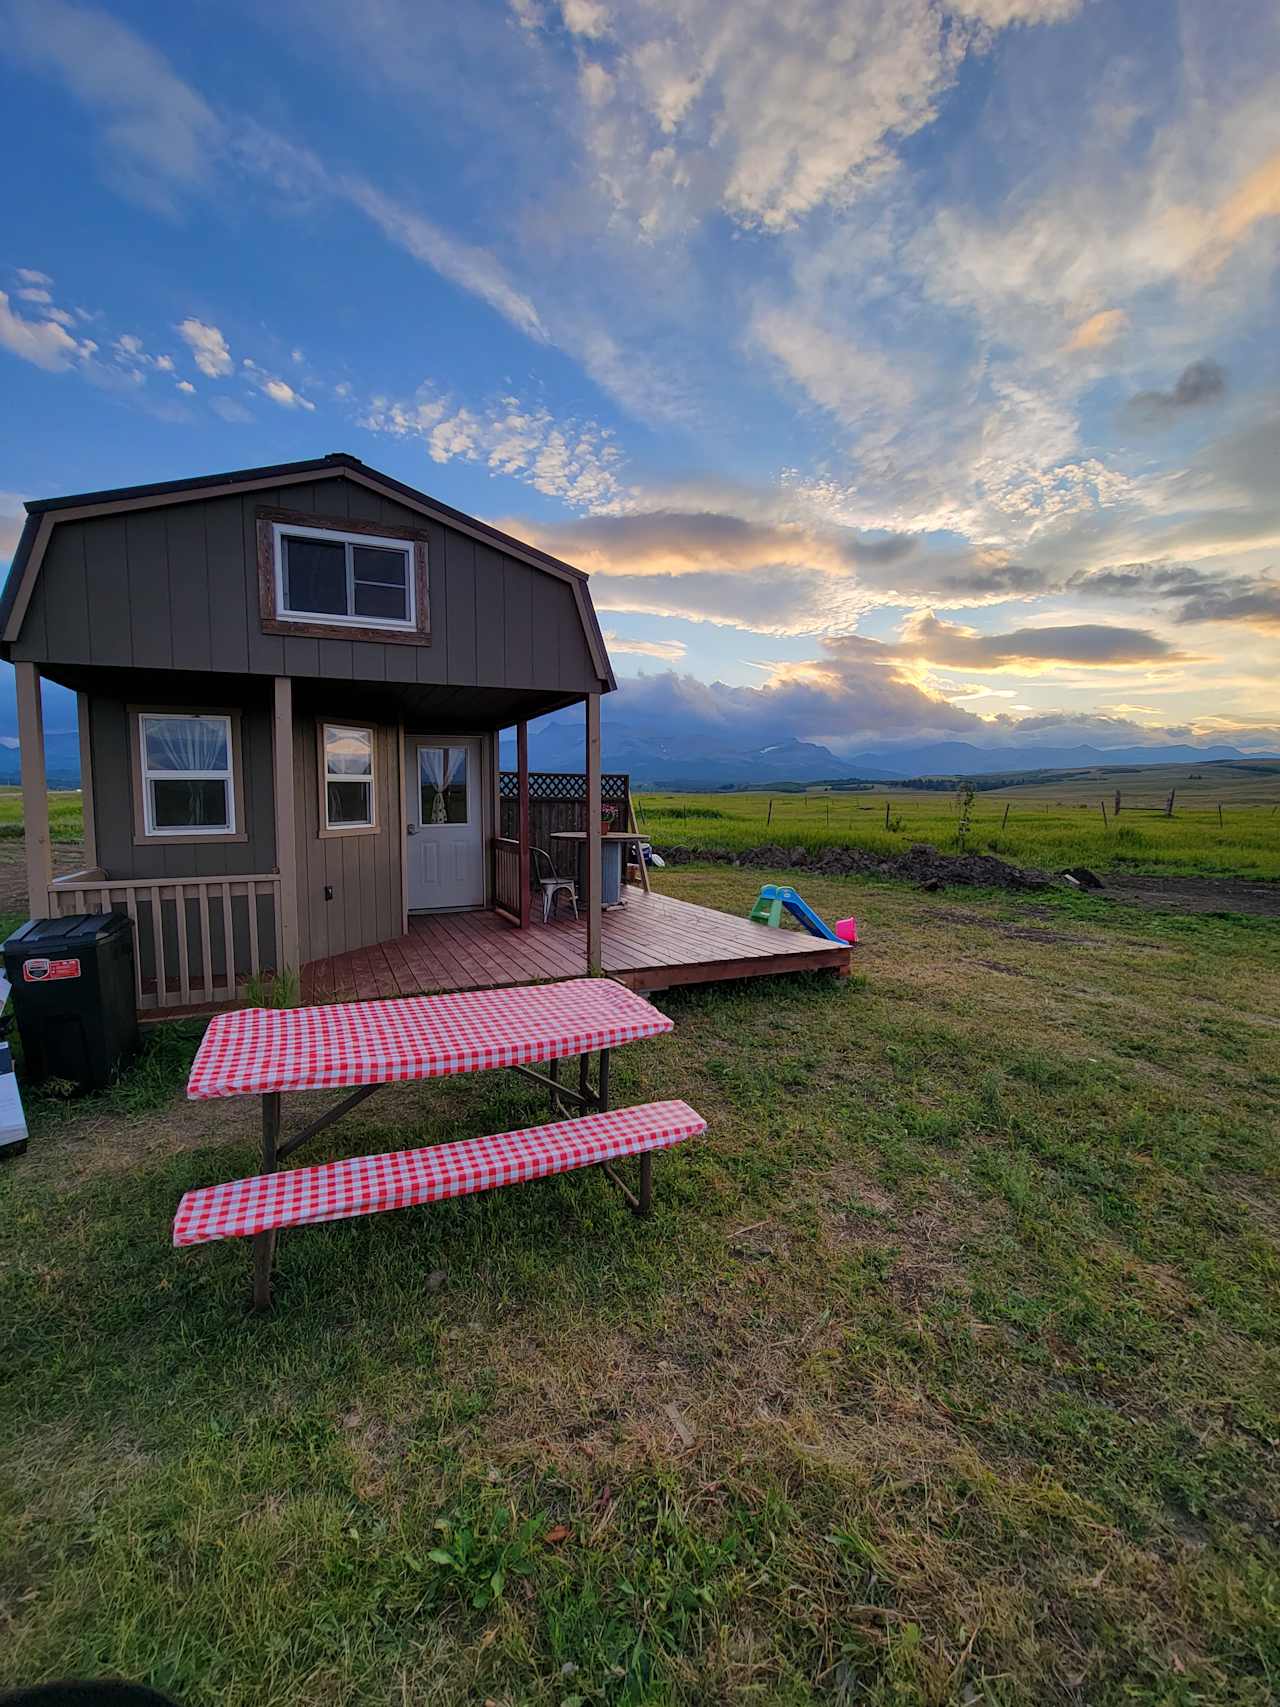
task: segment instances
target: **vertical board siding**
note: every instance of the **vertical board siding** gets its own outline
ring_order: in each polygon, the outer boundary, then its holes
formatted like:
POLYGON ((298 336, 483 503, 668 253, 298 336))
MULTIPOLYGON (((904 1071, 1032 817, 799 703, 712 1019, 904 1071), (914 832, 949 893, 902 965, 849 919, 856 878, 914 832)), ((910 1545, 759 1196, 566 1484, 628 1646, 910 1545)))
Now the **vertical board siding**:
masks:
POLYGON ((532 582, 537 572, 510 558, 503 558, 505 598, 505 684, 517 688, 535 687, 535 675, 531 627, 532 623, 533 587, 532 582))
POLYGON ((376 835, 320 836, 324 813, 320 795, 318 723, 324 719, 300 714, 294 724, 295 786, 301 951, 303 960, 339 955, 399 935, 402 886, 403 830, 398 786, 397 731, 378 726, 375 739, 375 784, 379 827, 376 835), (325 901, 325 885, 334 887, 334 900, 325 901))
POLYGON ((487 545, 477 545, 475 552, 475 600, 477 615, 476 650, 476 681, 479 686, 505 686, 505 586, 502 555, 487 545))
POLYGON ((243 559, 243 535, 240 499, 226 496, 199 504, 205 515, 207 581, 212 667, 230 671, 246 671, 249 667, 249 628, 260 626, 256 577, 256 553, 252 576, 243 559))
POLYGON ((480 616, 477 606, 475 575, 475 544, 469 537, 452 531, 446 535, 444 556, 445 588, 445 631, 447 639, 447 674, 449 682, 474 683, 476 679, 477 651, 477 626, 480 616))
POLYGON ((165 523, 167 566, 169 575, 172 665, 179 670, 209 671, 213 660, 208 571, 204 510, 197 505, 175 507, 160 513, 165 523))
POLYGON ((132 644, 134 666, 145 668, 168 669, 173 663, 172 605, 165 514, 160 508, 129 513, 125 519, 125 528, 128 581, 128 601, 133 623, 132 644))
MULTIPOLYGON (((125 518, 111 515, 91 523, 77 524, 84 528, 86 582, 94 663, 131 666, 134 662, 133 631, 136 620, 130 606, 125 518)), ((43 593, 45 606, 53 613, 61 609, 62 589, 57 578, 51 579, 42 573, 37 591, 43 593)), ((52 650, 61 627, 56 618, 50 623, 49 644, 52 650)))
POLYGON ((567 583, 349 480, 335 478, 55 524, 14 658, 37 662, 347 679, 587 692, 598 684, 571 588, 567 583), (348 517, 413 529, 426 534, 430 642, 418 645, 262 632, 257 567, 257 513, 260 508, 288 508, 338 526, 348 517))
MULTIPOLYGON (((54 527, 48 550, 53 573, 61 590, 56 630, 62 650, 61 657, 66 662, 89 663, 93 658, 88 597, 85 573, 83 528, 74 526, 67 528, 54 527)), ((46 639, 47 619, 41 614, 42 637, 46 639)), ((24 627, 24 639, 29 638, 24 627)))

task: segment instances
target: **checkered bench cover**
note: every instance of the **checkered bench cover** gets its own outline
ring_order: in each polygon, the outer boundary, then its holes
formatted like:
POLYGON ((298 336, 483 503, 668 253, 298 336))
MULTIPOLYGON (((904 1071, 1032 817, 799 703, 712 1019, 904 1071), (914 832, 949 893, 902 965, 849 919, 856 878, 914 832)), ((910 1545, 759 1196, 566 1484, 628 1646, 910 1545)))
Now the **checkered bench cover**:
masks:
POLYGON ((353 1158, 248 1178, 187 1192, 179 1204, 173 1228, 173 1245, 185 1246, 435 1202, 671 1146, 706 1130, 706 1122, 683 1101, 665 1101, 420 1149, 353 1158))
POLYGON ((199 1099, 382 1084, 529 1064, 607 1049, 673 1030, 673 1022, 645 1000, 611 979, 581 979, 552 984, 290 1009, 249 1009, 220 1013, 211 1020, 192 1067, 186 1095, 199 1099))

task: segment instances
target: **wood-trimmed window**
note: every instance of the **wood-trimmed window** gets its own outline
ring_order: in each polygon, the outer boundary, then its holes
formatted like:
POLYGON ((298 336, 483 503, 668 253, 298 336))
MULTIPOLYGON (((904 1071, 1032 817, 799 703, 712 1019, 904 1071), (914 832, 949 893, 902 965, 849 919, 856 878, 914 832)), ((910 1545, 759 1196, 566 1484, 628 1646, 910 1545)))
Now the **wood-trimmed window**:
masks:
POLYGON ((258 511, 258 548, 261 613, 264 631, 421 644, 430 640, 425 533, 371 522, 265 509, 258 511))
POLYGON ((135 842, 200 843, 214 841, 246 841, 239 713, 234 710, 193 710, 189 708, 130 707, 132 769, 135 842))
POLYGON ((376 833, 379 829, 377 809, 377 734, 375 726, 342 722, 324 722, 318 725, 317 735, 320 793, 320 835, 327 836, 376 833))

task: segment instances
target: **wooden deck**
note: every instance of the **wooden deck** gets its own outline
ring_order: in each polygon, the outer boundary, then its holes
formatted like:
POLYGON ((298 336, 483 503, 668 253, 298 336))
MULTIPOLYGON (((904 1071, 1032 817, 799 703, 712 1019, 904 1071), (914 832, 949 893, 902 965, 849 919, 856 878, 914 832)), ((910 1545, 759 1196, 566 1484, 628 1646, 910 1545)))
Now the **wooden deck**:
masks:
MULTIPOLYGON (((301 997, 305 1003, 369 999, 511 985, 586 975, 586 922, 566 919, 520 931, 490 911, 413 916, 407 936, 304 966, 301 997)), ((603 913, 602 957, 604 973, 636 991, 655 991, 676 985, 825 969, 844 975, 849 971, 850 949, 794 931, 775 929, 670 897, 628 888, 626 906, 603 913)))

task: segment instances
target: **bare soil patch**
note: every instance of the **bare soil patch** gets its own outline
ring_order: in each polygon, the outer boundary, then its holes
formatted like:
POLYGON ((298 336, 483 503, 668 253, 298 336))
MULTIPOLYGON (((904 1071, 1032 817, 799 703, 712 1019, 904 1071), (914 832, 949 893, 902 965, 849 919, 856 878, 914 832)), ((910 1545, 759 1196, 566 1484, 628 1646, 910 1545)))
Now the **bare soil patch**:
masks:
MULTIPOLYGON (((0 912, 25 912, 28 904, 25 858, 25 845, 22 838, 0 840, 0 912)), ((84 869, 84 847, 78 843, 54 843, 52 847, 54 876, 66 875, 84 869)))
POLYGON ((1230 913, 1266 917, 1280 917, 1280 882, 1222 877, 1173 876, 1119 876, 1107 873, 1102 889, 1095 892, 1100 898, 1167 911, 1191 914, 1230 913))

